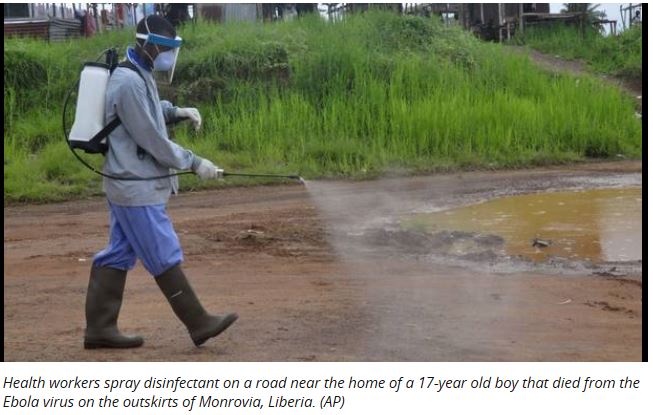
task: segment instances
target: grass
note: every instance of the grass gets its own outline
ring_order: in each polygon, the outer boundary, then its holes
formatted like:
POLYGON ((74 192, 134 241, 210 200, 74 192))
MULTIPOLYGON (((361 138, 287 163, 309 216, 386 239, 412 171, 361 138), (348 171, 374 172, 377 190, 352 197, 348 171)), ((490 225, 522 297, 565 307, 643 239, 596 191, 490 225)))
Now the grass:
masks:
MULTIPOLYGON (((499 45, 482 43, 460 29, 441 26, 436 20, 370 12, 331 24, 314 17, 278 24, 215 25, 201 22, 181 29, 184 40, 173 87, 160 88, 161 96, 183 106, 197 106, 203 115, 203 129, 198 135, 183 125, 172 132, 178 142, 230 171, 300 174, 308 178, 334 177, 369 178, 391 170, 426 172, 442 169, 516 167, 582 160, 588 157, 611 158, 618 154, 641 159, 642 125, 634 116, 635 103, 615 89, 590 78, 553 75, 534 66, 527 58, 509 53, 499 45)), ((60 126, 62 101, 82 62, 93 59, 106 47, 129 44, 132 33, 116 32, 87 39, 51 44, 25 39, 5 39, 5 201, 49 201, 100 193, 100 180, 67 153, 60 126), (39 83, 24 73, 46 73, 39 83)), ((242 180, 202 183, 191 175, 180 178, 183 190, 246 183, 242 180)), ((100 167, 101 156, 85 156, 100 167)))
POLYGON ((581 59, 587 62, 590 67, 597 72, 619 76, 632 79, 642 80, 642 26, 634 26, 617 35, 604 36, 597 32, 590 30, 580 33, 578 29, 571 26, 558 25, 551 27, 533 27, 527 29, 524 36, 516 38, 516 42, 527 45, 545 53, 558 55, 567 59, 581 59))

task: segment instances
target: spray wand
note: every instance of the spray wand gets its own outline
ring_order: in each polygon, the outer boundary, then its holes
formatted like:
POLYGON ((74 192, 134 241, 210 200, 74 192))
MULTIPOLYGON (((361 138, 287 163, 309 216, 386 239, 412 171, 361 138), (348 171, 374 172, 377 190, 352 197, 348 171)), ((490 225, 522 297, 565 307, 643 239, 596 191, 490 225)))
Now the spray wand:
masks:
POLYGON ((274 178, 282 178, 299 181, 302 184, 306 184, 303 178, 297 175, 288 175, 266 174, 258 174, 240 173, 236 173, 226 172, 222 169, 217 169, 218 173, 218 177, 236 176, 241 177, 251 177, 274 178))

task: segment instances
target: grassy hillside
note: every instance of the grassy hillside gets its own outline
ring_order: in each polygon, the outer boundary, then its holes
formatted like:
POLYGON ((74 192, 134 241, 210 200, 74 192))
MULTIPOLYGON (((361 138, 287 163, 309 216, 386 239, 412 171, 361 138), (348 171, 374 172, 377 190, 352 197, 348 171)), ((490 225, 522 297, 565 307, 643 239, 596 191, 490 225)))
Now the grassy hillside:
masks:
MULTIPOLYGON (((160 88, 161 96, 183 106, 198 106, 204 119, 202 132, 194 134, 184 125, 172 131, 177 141, 228 170, 279 173, 299 173, 306 177, 368 177, 391 171, 432 171, 451 168, 508 167, 579 160, 588 157, 641 157, 641 121, 634 117, 634 103, 617 90, 592 79, 549 74, 533 66, 526 57, 511 55, 499 45, 482 43, 458 28, 446 28, 434 20, 381 13, 369 13, 332 24, 313 17, 281 24, 193 25, 180 29, 184 42, 172 87, 160 88)), ((54 200, 101 192, 100 180, 69 155, 61 130, 61 105, 83 62, 95 59, 104 48, 132 44, 133 33, 126 31, 62 43, 5 38, 4 140, 5 160, 5 200, 54 200)), ((239 181, 200 183, 193 175, 182 178, 182 189, 231 184, 239 181)), ((100 167, 102 156, 85 156, 100 167)))
POLYGON ((539 27, 529 28, 525 33, 524 37, 516 39, 518 43, 525 44, 542 52, 558 55, 564 58, 585 60, 591 68, 598 72, 634 79, 642 79, 642 26, 634 26, 615 36, 604 36, 594 31, 587 31, 580 36, 578 28, 560 25, 552 28, 539 27))

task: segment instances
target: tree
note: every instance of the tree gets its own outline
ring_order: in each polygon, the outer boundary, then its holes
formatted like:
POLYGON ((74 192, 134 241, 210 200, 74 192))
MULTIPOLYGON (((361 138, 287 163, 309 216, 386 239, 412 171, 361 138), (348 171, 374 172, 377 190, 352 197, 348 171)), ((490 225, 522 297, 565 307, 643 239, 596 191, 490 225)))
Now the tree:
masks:
POLYGON ((605 10, 598 10, 601 4, 581 3, 564 3, 564 7, 561 11, 564 13, 579 13, 581 26, 586 30, 592 28, 603 33, 604 29, 603 25, 597 23, 607 17, 605 10))

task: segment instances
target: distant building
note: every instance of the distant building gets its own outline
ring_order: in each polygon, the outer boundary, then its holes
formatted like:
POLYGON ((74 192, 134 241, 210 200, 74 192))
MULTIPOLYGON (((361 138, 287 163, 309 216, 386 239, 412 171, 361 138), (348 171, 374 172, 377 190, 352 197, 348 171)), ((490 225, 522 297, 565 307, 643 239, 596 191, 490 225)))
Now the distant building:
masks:
POLYGON ((222 3, 200 3, 196 5, 199 16, 204 19, 221 23, 241 21, 246 21, 255 22, 262 19, 263 13, 262 4, 258 3, 240 3, 236 4, 222 3))
POLYGON ((507 22, 518 22, 520 15, 539 14, 546 14, 550 13, 550 7, 548 3, 461 3, 460 19, 463 26, 469 28, 475 25, 490 25, 499 26, 503 25, 507 22))
MULTIPOLYGON (((583 27, 587 22, 582 12, 573 12, 551 13, 550 3, 408 3, 403 13, 412 14, 419 14, 425 16, 440 15, 445 23, 457 22, 483 39, 502 41, 510 38, 526 27, 532 25, 548 25, 562 23, 583 27)), ((616 33, 616 20, 603 19, 593 22, 594 25, 609 24, 611 34, 616 33)), ((638 8, 641 4, 622 8, 622 19, 626 10, 638 8)))
POLYGON ((303 14, 317 11, 317 3, 210 3, 199 3, 194 5, 198 10, 198 15, 205 19, 222 23, 245 21, 253 22, 264 21, 291 20, 303 14))
POLYGON ((4 3, 4 36, 27 36, 34 37, 46 40, 62 40, 71 37, 76 37, 82 35, 82 21, 75 18, 75 11, 70 4, 40 3, 4 3))
POLYGON ((462 26, 476 33, 484 39, 501 41, 514 35, 518 28, 543 16, 550 15, 550 7, 548 3, 461 3, 459 11, 459 19, 462 26))
POLYGON ((97 31, 112 30, 123 27, 135 25, 139 19, 151 9, 149 14, 155 13, 155 4, 121 3, 4 3, 4 36, 28 36, 40 38, 46 40, 60 40, 83 35, 90 36, 97 31))

